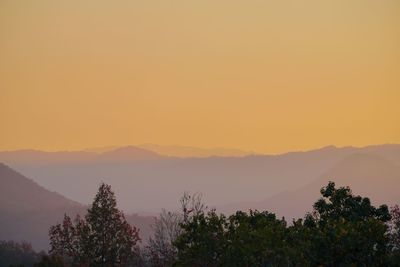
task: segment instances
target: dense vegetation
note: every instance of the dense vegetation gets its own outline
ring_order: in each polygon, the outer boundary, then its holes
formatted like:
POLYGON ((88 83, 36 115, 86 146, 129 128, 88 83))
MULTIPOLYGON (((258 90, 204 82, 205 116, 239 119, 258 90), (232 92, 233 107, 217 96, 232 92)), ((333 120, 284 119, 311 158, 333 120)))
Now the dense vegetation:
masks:
POLYGON ((0 266, 5 267, 11 266, 15 267, 24 266, 31 266, 40 259, 41 256, 44 255, 44 252, 38 253, 35 252, 30 244, 25 242, 18 243, 11 241, 0 241, 0 266))
POLYGON ((240 211, 233 215, 227 217, 214 211, 202 212, 181 223, 182 232, 173 243, 176 248, 175 266, 399 266, 399 211, 397 207, 392 210, 392 217, 387 206, 383 205, 378 208, 373 207, 368 199, 352 195, 350 188, 335 188, 335 184, 331 182, 326 187, 321 189, 322 198, 315 203, 313 212, 306 215, 304 219, 295 220, 288 226, 287 222, 268 212, 251 211, 247 213, 240 211))
POLYGON ((110 186, 102 184, 85 218, 78 217, 73 220, 66 214, 62 223, 51 227, 49 232, 51 248, 48 255, 34 253, 29 245, 4 242, 0 243, 0 266, 32 266, 41 267, 52 266, 56 267, 73 266, 153 266, 157 267, 182 266, 304 266, 400 266, 400 211, 398 205, 389 210, 386 205, 374 207, 368 198, 353 195, 348 187, 335 188, 335 183, 331 182, 321 190, 321 197, 313 206, 313 211, 302 218, 289 223, 283 218, 277 218, 275 214, 265 211, 239 211, 229 216, 208 209, 202 202, 200 195, 191 196, 185 193, 181 200, 182 212, 163 211, 154 223, 154 234, 145 245, 139 246, 140 239, 138 230, 127 223, 122 212, 117 209, 115 197, 110 186))

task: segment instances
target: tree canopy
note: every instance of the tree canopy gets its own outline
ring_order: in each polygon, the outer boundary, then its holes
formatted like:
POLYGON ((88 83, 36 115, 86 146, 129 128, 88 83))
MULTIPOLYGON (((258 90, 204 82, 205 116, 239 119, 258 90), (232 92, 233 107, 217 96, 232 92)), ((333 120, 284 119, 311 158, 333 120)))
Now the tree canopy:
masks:
POLYGON ((101 184, 93 203, 83 218, 78 216, 73 220, 65 214, 63 222, 50 228, 51 256, 43 256, 41 262, 35 266, 148 266, 161 267, 178 266, 213 267, 258 266, 262 267, 275 266, 399 266, 400 258, 400 212, 398 206, 393 207, 390 211, 386 205, 375 207, 368 198, 354 195, 348 187, 336 187, 332 181, 320 190, 321 196, 313 205, 313 210, 302 218, 289 223, 283 218, 277 218, 275 214, 265 211, 250 210, 249 212, 239 211, 229 216, 208 209, 201 199, 201 195, 184 195, 181 200, 182 208, 181 212, 169 212, 164 210, 155 221, 154 234, 145 247, 140 248, 136 245, 139 240, 138 230, 127 223, 122 212, 118 210, 114 193, 109 185, 101 184))
POLYGON ((118 209, 115 196, 109 185, 101 184, 92 204, 84 217, 78 215, 73 219, 65 214, 62 221, 49 229, 50 247, 49 256, 42 252, 37 254, 28 243, 16 243, 9 241, 0 241, 0 266, 51 267, 68 267, 72 266, 89 267, 122 267, 127 266, 172 267, 225 267, 258 266, 262 267, 283 266, 322 266, 326 267, 341 266, 400 266, 400 208, 396 205, 389 210, 386 205, 375 207, 368 198, 354 195, 349 187, 336 187, 334 182, 330 182, 320 190, 321 196, 313 205, 313 210, 302 218, 287 223, 284 218, 277 218, 275 214, 265 211, 249 210, 249 212, 239 211, 229 216, 208 209, 203 202, 200 194, 190 195, 185 193, 181 199, 182 212, 170 212, 163 210, 159 217, 155 219, 153 235, 146 246, 139 247, 139 230, 127 223, 123 213, 118 209))
MULTIPOLYGON (((278 219, 275 215, 268 212, 251 211, 247 213, 240 211, 228 217, 218 215, 215 211, 203 212, 182 223, 182 233, 174 243, 178 250, 175 266, 388 266, 394 262, 389 259, 394 255, 393 251, 398 248, 391 246, 387 222, 392 219, 387 206, 374 207, 368 198, 353 195, 349 187, 336 188, 332 181, 326 186, 321 189, 321 198, 313 206, 313 212, 306 215, 304 219, 295 220, 289 227, 284 219, 278 219)), ((392 236, 399 234, 394 225, 392 236)))
POLYGON ((107 267, 112 266, 129 266, 135 261, 135 257, 137 253, 137 243, 140 239, 137 229, 129 225, 122 212, 118 210, 115 196, 109 185, 102 183, 99 189, 92 204, 84 218, 77 216, 73 222, 69 216, 65 215, 62 223, 51 227, 50 232, 50 254, 62 257, 72 265, 82 265, 107 267))

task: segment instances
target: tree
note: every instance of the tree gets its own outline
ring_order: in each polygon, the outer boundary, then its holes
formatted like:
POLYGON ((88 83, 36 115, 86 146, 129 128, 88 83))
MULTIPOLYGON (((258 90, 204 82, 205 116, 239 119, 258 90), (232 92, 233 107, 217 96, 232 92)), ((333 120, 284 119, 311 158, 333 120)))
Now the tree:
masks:
MULTIPOLYGON (((378 208, 372 206, 369 199, 358 196, 354 196, 348 187, 335 188, 335 184, 332 181, 327 186, 321 189, 322 198, 315 203, 313 213, 307 215, 302 225, 307 229, 298 230, 299 235, 295 244, 301 247, 312 265, 333 266, 384 266, 388 256, 388 250, 387 225, 385 224, 390 218, 387 205, 383 205, 378 208)), ((295 225, 298 229, 300 225, 295 225)))
MULTIPOLYGON (((76 262, 79 261, 79 256, 78 251, 76 246, 79 242, 79 236, 76 231, 76 229, 70 217, 64 214, 64 218, 62 224, 58 224, 51 227, 49 231, 50 241, 50 247, 51 245, 50 253, 56 257, 63 258, 66 262, 71 263, 72 261, 76 262)), ((75 219, 78 220, 79 216, 75 219)))
POLYGON ((181 206, 181 212, 170 212, 163 209, 159 216, 155 219, 153 227, 154 233, 152 237, 150 237, 148 245, 146 247, 146 258, 150 265, 156 267, 167 267, 172 266, 176 259, 177 255, 177 248, 173 245, 176 240, 183 232, 181 225, 184 222, 188 222, 195 216, 205 211, 206 207, 202 200, 202 195, 198 193, 191 195, 189 193, 185 192, 180 200, 181 206))
POLYGON ((192 195, 188 194, 190 193, 185 192, 181 198, 180 200, 182 212, 183 214, 183 222, 187 222, 192 218, 205 212, 208 208, 204 203, 202 199, 202 194, 200 193, 196 193, 192 195))
POLYGON ((262 212, 250 210, 249 213, 239 211, 229 217, 226 230, 226 247, 222 261, 222 266, 286 266, 287 262, 286 227, 286 223, 284 219, 280 220, 276 218, 275 214, 270 213, 266 211, 262 212))
POLYGON ((158 267, 164 267, 171 266, 175 260, 177 252, 176 248, 173 245, 173 243, 176 239, 182 232, 180 225, 183 219, 182 214, 175 212, 168 212, 163 209, 158 218, 155 218, 153 229, 154 233, 152 237, 150 237, 148 246, 146 247, 147 251, 147 256, 150 262, 151 266, 158 267))
POLYGON ((389 231, 388 229, 390 239, 391 253, 392 253, 390 261, 393 266, 400 266, 400 209, 398 205, 394 205, 396 206, 391 207, 390 213, 391 215, 391 219, 388 225, 389 229, 389 231))
POLYGON ((286 221, 277 219, 274 214, 266 212, 251 211, 247 213, 239 211, 227 218, 221 214, 219 215, 213 210, 207 213, 201 213, 192 217, 190 220, 182 224, 183 232, 176 241, 175 244, 178 249, 178 258, 176 264, 178 266, 276 266, 287 265, 287 249, 285 237, 286 231, 286 221))
MULTIPOLYGON (((327 186, 321 189, 322 198, 315 203, 313 212, 306 215, 304 219, 295 220, 292 225, 288 227, 284 218, 278 220, 274 214, 267 212, 251 211, 247 213, 239 211, 227 218, 222 214, 218 214, 213 210, 207 212, 200 212, 185 219, 181 224, 182 232, 174 243, 177 250, 176 266, 298 266, 399 266, 399 262, 396 252, 398 247, 390 245, 387 222, 391 219, 387 206, 383 205, 377 208, 373 206, 368 198, 353 195, 348 187, 336 188, 334 183, 329 182, 327 186)), ((400 213, 395 207, 392 211, 392 243, 397 243, 399 224, 400 213)))
POLYGON ((178 251, 177 259, 175 263, 176 266, 189 266, 208 267, 219 266, 223 254, 226 246, 225 243, 225 216, 216 214, 216 213, 213 209, 207 213, 202 212, 185 221, 181 224, 182 230, 182 234, 178 237, 174 243, 178 251))
POLYGON ((392 245, 394 250, 400 250, 400 208, 398 205, 394 205, 396 206, 391 207, 390 214, 391 215, 391 219, 389 225, 389 230, 391 242, 391 246, 392 245))
POLYGON ((103 267, 114 266, 126 266, 134 261, 135 256, 137 249, 136 244, 140 240, 137 229, 128 224, 122 212, 118 210, 115 196, 109 185, 102 183, 100 186, 93 203, 84 219, 77 216, 74 222, 65 214, 63 223, 51 227, 50 232, 50 254, 60 256, 70 261, 71 265, 80 265, 85 264, 91 266, 99 266, 103 267))

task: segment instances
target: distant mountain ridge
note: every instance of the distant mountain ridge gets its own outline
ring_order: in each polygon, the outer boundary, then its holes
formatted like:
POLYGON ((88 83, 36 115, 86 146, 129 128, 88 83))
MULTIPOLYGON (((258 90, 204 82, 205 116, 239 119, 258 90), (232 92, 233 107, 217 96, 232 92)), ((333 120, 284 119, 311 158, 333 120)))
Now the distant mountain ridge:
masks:
POLYGON ((105 162, 109 161, 113 162, 120 161, 150 160, 168 158, 201 158, 220 157, 224 158, 239 157, 252 157, 256 156, 265 157, 277 157, 288 156, 306 153, 315 153, 331 151, 333 153, 354 152, 360 150, 369 153, 381 154, 386 157, 389 153, 393 157, 398 158, 400 144, 394 144, 372 145, 364 147, 354 147, 350 146, 344 147, 338 147, 331 145, 317 149, 302 151, 296 151, 270 155, 235 149, 219 148, 201 148, 175 145, 167 146, 152 144, 143 144, 136 146, 114 146, 99 148, 93 148, 79 151, 57 151, 51 152, 32 149, 28 149, 4 151, 0 151, 0 162, 4 162, 8 164, 38 164, 42 163, 46 164, 90 162, 102 161, 105 162))
POLYGON ((139 147, 155 152, 162 155, 167 156, 185 158, 193 157, 197 158, 214 157, 242 157, 257 154, 249 151, 238 150, 240 149, 218 148, 202 148, 186 146, 174 145, 165 146, 167 145, 147 144, 143 144, 138 146, 139 147))
MULTIPOLYGON (((339 148, 330 146, 315 150, 300 152, 292 152, 279 155, 254 155, 242 157, 223 157, 189 158, 167 157, 142 152, 140 160, 136 157, 126 157, 124 150, 98 154, 94 159, 78 161, 63 160, 35 163, 27 163, 19 159, 7 162, 11 166, 50 190, 59 192, 69 198, 85 204, 90 203, 98 185, 102 181, 111 184, 116 192, 120 207, 129 212, 158 212, 161 208, 176 209, 179 204, 178 200, 184 191, 195 192, 202 192, 208 205, 215 207, 222 207, 231 203, 238 203, 255 202, 275 196, 285 191, 293 192, 320 178, 341 161, 346 161, 349 156, 356 154, 362 154, 380 157, 391 162, 396 165, 400 165, 400 145, 394 144, 363 147, 364 148, 347 147, 339 148), (114 154, 103 158, 107 153, 114 154)), ((137 149, 128 148, 128 155, 135 154, 137 149)), ((340 179, 332 176, 331 180, 340 179)))
POLYGON ((0 162, 4 162, 10 164, 55 164, 101 162, 115 162, 120 161, 125 162, 139 160, 155 160, 168 157, 185 158, 227 157, 242 157, 256 154, 252 152, 248 152, 236 149, 216 148, 201 148, 182 146, 164 146, 152 144, 144 144, 136 146, 118 146, 98 148, 94 148, 78 151, 58 151, 52 152, 30 149, 7 151, 0 151, 0 162))
POLYGON ((155 152, 151 151, 145 149, 132 146, 127 146, 125 147, 121 147, 113 149, 114 150, 104 152, 98 155, 93 159, 98 161, 113 162, 122 162, 140 160, 152 160, 161 159, 165 157, 155 152))
MULTIPOLYGON (((331 146, 311 151, 286 153, 281 155, 254 155, 242 157, 222 157, 190 158, 168 157, 140 148, 130 147, 115 149, 101 153, 87 152, 43 152, 30 150, 9 152, 0 152, 0 161, 5 160, 10 167, 0 163, 0 235, 0 239, 26 240, 32 243, 36 249, 48 249, 48 227, 61 220, 64 213, 73 215, 77 213, 84 214, 87 206, 81 204, 90 204, 100 182, 103 181, 111 185, 116 193, 118 204, 125 212, 158 212, 161 208, 174 209, 179 208, 179 199, 184 191, 203 193, 206 204, 210 207, 216 207, 218 211, 228 212, 251 209, 268 210, 290 219, 301 216, 312 208, 312 204, 319 198, 319 190, 330 180, 335 181, 338 186, 347 185, 351 187, 354 193, 369 197, 376 204, 384 203, 391 204, 400 203, 400 144, 371 146, 360 148, 349 147, 339 148, 331 146)), ((141 237, 146 241, 151 231, 150 226, 153 221, 152 216, 127 215, 128 221, 141 229, 141 237)))
POLYGON ((126 146, 124 147, 119 147, 108 150, 101 153, 85 151, 66 151, 48 152, 37 150, 27 150, 5 151, 0 151, 0 162, 4 162, 8 164, 70 164, 79 163, 102 162, 106 163, 109 162, 124 162, 140 160, 154 160, 164 158, 164 157, 152 151, 137 147, 131 146, 126 146))
POLYGON ((329 181, 334 181, 337 186, 349 186, 352 190, 354 194, 369 197, 374 205, 379 205, 384 204, 391 205, 400 204, 400 165, 378 155, 374 155, 358 153, 347 156, 328 170, 322 174, 315 180, 296 190, 282 192, 264 200, 253 202, 234 203, 220 207, 220 211, 231 213, 237 210, 247 210, 251 209, 266 210, 277 213, 278 216, 284 216, 288 219, 297 218, 301 217, 312 210, 312 205, 321 197, 320 193, 320 189, 328 184, 329 181))

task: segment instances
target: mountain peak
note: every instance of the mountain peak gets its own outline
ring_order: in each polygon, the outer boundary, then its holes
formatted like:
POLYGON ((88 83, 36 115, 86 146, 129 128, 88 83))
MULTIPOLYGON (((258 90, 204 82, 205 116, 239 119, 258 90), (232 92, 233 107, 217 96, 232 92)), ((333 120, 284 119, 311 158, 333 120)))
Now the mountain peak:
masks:
POLYGON ((121 161, 142 160, 151 160, 163 158, 164 157, 158 154, 158 153, 141 148, 133 146, 126 146, 124 147, 120 147, 100 154, 97 158, 98 159, 108 161, 121 161))

